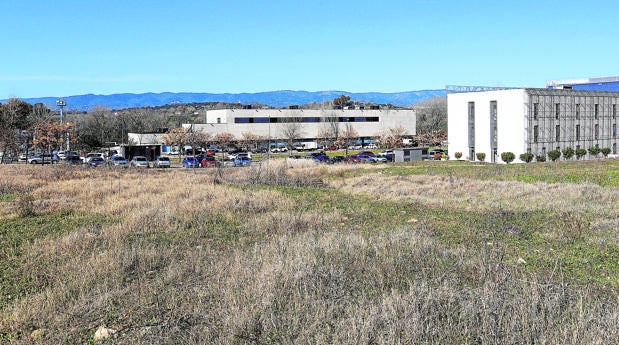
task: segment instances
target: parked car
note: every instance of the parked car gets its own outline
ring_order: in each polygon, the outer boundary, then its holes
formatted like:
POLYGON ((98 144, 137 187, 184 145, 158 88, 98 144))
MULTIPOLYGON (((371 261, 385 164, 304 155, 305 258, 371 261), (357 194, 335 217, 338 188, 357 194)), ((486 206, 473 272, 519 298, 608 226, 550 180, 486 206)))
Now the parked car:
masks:
POLYGON ((345 157, 344 161, 348 163, 359 163, 363 160, 356 155, 352 155, 352 156, 345 157))
POLYGON ((154 164, 154 167, 161 168, 168 168, 172 165, 171 164, 169 157, 165 156, 157 156, 153 164, 154 164))
POLYGON ((234 159, 234 165, 237 166, 246 166, 251 164, 252 163, 252 159, 246 156, 240 156, 234 159))
POLYGON ((127 167, 129 163, 127 159, 120 155, 114 155, 109 159, 108 164, 114 166, 120 166, 127 167))
POLYGON ((428 152, 427 159, 432 160, 439 160, 441 159, 443 154, 445 151, 441 149, 435 149, 428 152))
POLYGON ((346 161, 346 157, 344 156, 333 156, 335 157, 331 157, 331 163, 342 163, 346 161))
POLYGON ((368 161, 373 162, 380 162, 385 163, 387 162, 387 158, 380 156, 370 156, 368 159, 368 161))
POLYGON ((355 156, 361 160, 359 161, 366 162, 375 162, 375 155, 373 152, 369 151, 362 151, 355 155, 355 156))
POLYGON ((377 145, 372 143, 371 144, 365 145, 364 148, 369 149, 377 149, 377 145))
POLYGON ((377 154, 378 156, 386 158, 387 161, 394 161, 394 151, 392 150, 385 150, 383 151, 382 151, 377 154))
POLYGON ((226 167, 227 166, 235 166, 234 159, 233 159, 226 158, 219 161, 219 165, 222 166, 226 167))
POLYGON ((106 160, 100 157, 93 157, 89 159, 87 164, 90 166, 95 167, 106 164, 106 160))
POLYGON ((147 168, 149 167, 149 163, 147 158, 143 156, 134 156, 131 161, 130 164, 132 167, 140 167, 147 168))
POLYGON ((200 162, 200 166, 203 167, 215 167, 219 165, 217 160, 216 160, 214 156, 208 155, 207 154, 200 162))
POLYGON ((34 155, 28 158, 27 161, 30 164, 43 164, 58 163, 58 156, 50 153, 42 153, 34 155))
POLYGON ((83 163, 88 163, 91 158, 96 157, 100 157, 104 159, 105 159, 105 154, 100 152, 93 152, 86 154, 82 159, 83 163))
POLYGON ((186 168, 197 168, 200 166, 200 162, 196 157, 192 156, 187 156, 183 159, 182 164, 182 166, 186 168))
POLYGON ((71 156, 66 156, 66 157, 64 161, 67 164, 81 164, 83 163, 82 159, 83 158, 78 155, 69 155, 71 156))

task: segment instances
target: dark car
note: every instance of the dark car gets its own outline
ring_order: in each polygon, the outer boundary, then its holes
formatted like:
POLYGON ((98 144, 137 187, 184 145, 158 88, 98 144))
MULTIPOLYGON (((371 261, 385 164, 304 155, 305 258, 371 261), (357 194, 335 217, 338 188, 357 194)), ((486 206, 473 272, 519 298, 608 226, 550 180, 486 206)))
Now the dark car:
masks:
POLYGON ((329 163, 342 163, 346 161, 346 157, 342 156, 333 156, 335 157, 331 157, 331 162, 329 163))
POLYGON ((100 157, 94 157, 90 159, 87 164, 90 166, 95 167, 106 164, 106 160, 100 157))
POLYGON ((81 164, 83 163, 82 158, 78 155, 70 155, 72 156, 67 156, 65 159, 65 163, 70 164, 81 164))
POLYGON ((196 168, 200 167, 200 162, 197 157, 191 156, 186 156, 183 160, 182 165, 183 167, 188 168, 196 168))

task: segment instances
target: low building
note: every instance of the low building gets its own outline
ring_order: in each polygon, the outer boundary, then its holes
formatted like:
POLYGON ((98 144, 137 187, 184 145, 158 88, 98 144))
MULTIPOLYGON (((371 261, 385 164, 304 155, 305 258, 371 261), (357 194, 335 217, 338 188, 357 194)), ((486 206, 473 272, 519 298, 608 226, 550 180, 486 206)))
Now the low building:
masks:
POLYGON ((294 132, 295 140, 302 141, 316 140, 324 137, 326 133, 341 133, 350 129, 356 131, 362 142, 370 142, 370 138, 377 136, 382 132, 395 127, 402 126, 406 131, 406 136, 412 137, 416 132, 416 120, 415 111, 410 109, 364 109, 360 107, 352 107, 343 109, 314 110, 308 109, 230 109, 212 110, 206 112, 206 123, 200 124, 183 124, 183 127, 199 131, 209 132, 215 135, 222 132, 230 133, 240 140, 247 133, 282 141, 290 139, 290 134, 294 132))
POLYGON ((610 148, 612 154, 617 154, 617 103, 619 103, 619 92, 580 90, 572 88, 559 87, 553 88, 488 89, 470 92, 448 92, 448 145, 450 158, 454 158, 457 152, 461 152, 464 159, 476 160, 476 154, 482 152, 486 154, 486 161, 501 162, 501 152, 513 152, 518 163, 520 154, 529 152, 537 156, 546 156, 549 150, 562 150, 567 147, 587 149, 591 147, 610 148))

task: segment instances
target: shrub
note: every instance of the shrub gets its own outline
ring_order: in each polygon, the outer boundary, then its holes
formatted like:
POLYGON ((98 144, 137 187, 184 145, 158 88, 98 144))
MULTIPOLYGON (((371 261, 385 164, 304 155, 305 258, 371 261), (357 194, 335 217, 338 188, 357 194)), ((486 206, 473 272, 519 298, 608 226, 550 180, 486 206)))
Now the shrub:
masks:
POLYGON ((532 153, 528 152, 526 153, 524 153, 519 156, 520 160, 526 163, 530 163, 533 160, 534 156, 532 153))
POLYGON ((611 150, 610 148, 606 147, 601 149, 601 152, 604 157, 606 157, 610 154, 611 150))
POLYGON ((574 155, 574 149, 573 149, 570 147, 565 147, 562 151, 563 157, 567 160, 571 159, 574 155))
POLYGON ((597 157, 600 153, 601 152, 600 148, 595 146, 590 146, 588 150, 592 157, 597 157))
POLYGON ((539 162, 545 162, 546 160, 546 156, 544 155, 537 155, 536 157, 536 161, 539 162))
POLYGON ((579 159, 586 155, 587 151, 586 149, 578 148, 580 149, 576 149, 575 152, 576 158, 579 159))
POLYGON ((455 157, 456 159, 460 159, 462 156, 462 152, 455 152, 455 157))
POLYGON ((505 152, 501 153, 501 159, 507 164, 511 163, 515 158, 515 156, 513 152, 505 152))
POLYGON ((548 152, 548 158, 553 162, 559 159, 561 155, 561 152, 558 150, 552 150, 548 152))
POLYGON ((487 155, 483 152, 477 152, 476 155, 477 159, 482 162, 485 160, 486 156, 487 155))

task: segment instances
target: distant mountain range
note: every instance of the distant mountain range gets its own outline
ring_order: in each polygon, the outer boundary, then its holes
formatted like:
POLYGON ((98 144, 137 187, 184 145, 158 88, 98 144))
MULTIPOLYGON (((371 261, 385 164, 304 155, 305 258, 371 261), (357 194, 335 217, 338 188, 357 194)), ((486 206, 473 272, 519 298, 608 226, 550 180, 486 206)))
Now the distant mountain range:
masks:
POLYGON ((104 106, 110 109, 118 109, 144 107, 153 107, 176 104, 215 102, 250 104, 255 103, 276 107, 306 104, 314 102, 328 102, 342 95, 350 96, 351 101, 357 101, 366 103, 391 104, 395 106, 408 106, 428 98, 445 95, 445 89, 437 89, 435 90, 428 90, 388 93, 371 92, 365 93, 354 93, 343 91, 319 91, 315 92, 301 91, 277 91, 253 93, 223 93, 219 94, 209 93, 174 93, 168 92, 158 93, 97 95, 91 94, 61 97, 26 98, 22 99, 30 104, 43 103, 51 109, 57 109, 56 101, 62 98, 67 104, 66 110, 86 111, 96 106, 104 106))

